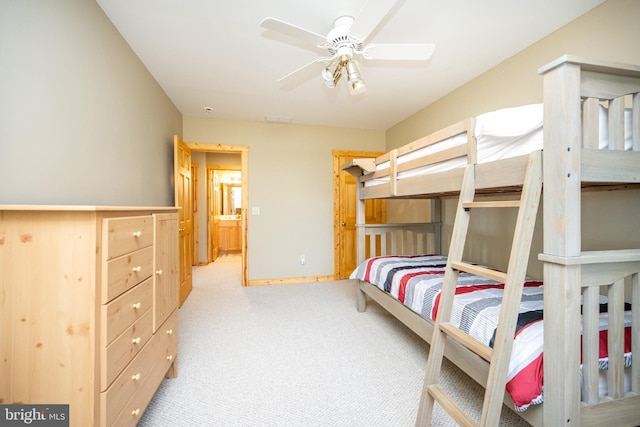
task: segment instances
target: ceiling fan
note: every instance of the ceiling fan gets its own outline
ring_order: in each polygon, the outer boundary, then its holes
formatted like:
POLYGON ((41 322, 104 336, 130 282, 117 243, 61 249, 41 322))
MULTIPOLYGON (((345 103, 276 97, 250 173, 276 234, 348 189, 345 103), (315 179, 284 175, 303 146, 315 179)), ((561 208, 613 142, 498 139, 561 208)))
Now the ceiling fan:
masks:
POLYGON ((333 29, 325 36, 269 16, 260 22, 263 28, 291 36, 306 42, 315 44, 318 48, 326 50, 330 56, 319 58, 299 68, 279 79, 281 83, 298 73, 318 63, 324 64, 321 74, 327 87, 334 88, 344 74, 349 87, 352 94, 356 95, 365 92, 366 86, 357 64, 356 57, 361 57, 366 60, 428 60, 432 55, 435 49, 435 45, 430 43, 410 44, 365 44, 366 40, 380 23, 400 0, 368 0, 359 12, 356 17, 346 15, 340 16, 334 20, 333 29))

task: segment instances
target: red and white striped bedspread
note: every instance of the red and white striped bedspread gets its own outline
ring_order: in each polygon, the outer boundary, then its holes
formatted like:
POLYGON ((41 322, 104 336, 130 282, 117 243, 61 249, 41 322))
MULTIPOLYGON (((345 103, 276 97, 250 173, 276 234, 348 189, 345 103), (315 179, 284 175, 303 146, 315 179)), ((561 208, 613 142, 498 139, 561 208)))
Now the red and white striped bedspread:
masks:
MULTIPOLYGON (((350 277, 371 283, 387 293, 423 317, 433 320, 436 316, 447 257, 438 255, 419 256, 390 256, 370 258, 359 265, 350 277)), ((533 404, 543 403, 543 282, 526 279, 520 306, 506 388, 515 404, 516 410, 523 411, 533 404)), ((492 346, 503 293, 503 284, 467 273, 460 272, 452 314, 451 323, 487 345, 492 346)), ((606 368, 606 313, 601 313, 601 367, 606 368)), ((624 329, 628 336, 625 343, 625 365, 630 365, 630 327, 624 329)), ((606 311, 606 296, 601 298, 601 311, 606 311)), ((630 322, 630 313, 624 321, 630 322)))

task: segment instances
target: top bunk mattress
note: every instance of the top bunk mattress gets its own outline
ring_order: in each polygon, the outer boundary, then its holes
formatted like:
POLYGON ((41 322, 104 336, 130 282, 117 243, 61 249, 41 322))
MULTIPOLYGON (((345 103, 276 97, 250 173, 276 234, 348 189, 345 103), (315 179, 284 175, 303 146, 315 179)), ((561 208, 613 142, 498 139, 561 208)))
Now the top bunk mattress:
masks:
MULTIPOLYGON (((543 104, 531 104, 517 107, 501 109, 479 115, 475 119, 474 134, 476 142, 477 163, 484 163, 521 156, 528 155, 534 151, 543 149, 543 104)), ((399 165, 469 143, 467 133, 462 133, 433 144, 398 156, 396 161, 399 165)), ((399 179, 425 174, 441 172, 457 168, 465 167, 467 163, 467 157, 458 157, 397 173, 399 179)), ((608 136, 608 109, 600 104, 599 113, 599 149, 608 149, 609 145, 608 136)), ((625 138, 624 146, 625 150, 632 150, 632 129, 631 110, 627 109, 624 114, 625 138)), ((389 176, 364 181, 366 186, 378 185, 389 181, 389 176)), ((376 165, 376 171, 381 171, 389 168, 391 162, 385 161, 376 165)))

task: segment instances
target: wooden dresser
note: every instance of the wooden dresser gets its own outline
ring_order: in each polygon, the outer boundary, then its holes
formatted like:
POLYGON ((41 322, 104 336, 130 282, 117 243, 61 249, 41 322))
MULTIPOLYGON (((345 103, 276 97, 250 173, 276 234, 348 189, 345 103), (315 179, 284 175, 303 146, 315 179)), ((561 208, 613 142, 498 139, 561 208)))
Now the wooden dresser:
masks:
POLYGON ((69 404, 70 426, 123 426, 136 425, 163 378, 177 376, 178 326, 178 217, 176 208, 148 208, 79 206, 0 206, 0 403, 69 404))

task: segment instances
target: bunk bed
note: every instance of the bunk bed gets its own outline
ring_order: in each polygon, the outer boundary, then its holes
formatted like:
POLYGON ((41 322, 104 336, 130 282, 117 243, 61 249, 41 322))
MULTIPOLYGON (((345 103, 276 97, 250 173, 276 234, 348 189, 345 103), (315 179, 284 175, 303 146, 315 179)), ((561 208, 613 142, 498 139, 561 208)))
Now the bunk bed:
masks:
MULTIPOLYGON (((455 271, 454 288, 460 275, 480 271, 496 279, 486 282, 493 286, 501 276, 465 263, 466 270, 452 267, 446 259, 416 255, 440 251, 440 199, 453 196, 459 199, 449 255, 458 239, 461 243, 456 250, 462 256, 464 237, 456 236, 459 218, 475 203, 462 199, 470 195, 523 194, 528 182, 536 183, 531 171, 539 168, 543 222, 543 252, 538 257, 543 263, 543 284, 527 278, 519 289, 516 302, 524 295, 542 294, 540 311, 544 310, 543 332, 544 352, 544 396, 517 412, 532 425, 631 426, 640 425, 640 365, 629 365, 632 353, 640 354, 640 340, 628 340, 640 332, 640 283, 640 249, 583 251, 581 245, 581 192, 591 189, 617 190, 635 188, 640 182, 640 66, 590 60, 566 55, 539 69, 544 81, 543 103, 469 118, 374 159, 354 159, 342 168, 358 178, 356 210, 357 258, 362 263, 351 276, 359 281, 358 311, 365 311, 367 296, 381 305, 432 346, 445 328, 423 311, 405 305, 406 294, 398 298, 398 286, 389 280, 371 284, 371 267, 376 264, 400 263, 399 271, 414 260, 431 269, 455 271), (427 224, 364 224, 365 199, 425 198, 431 201, 431 222, 427 224), (600 305, 607 303, 608 340, 605 372, 600 348, 600 305), (527 110, 526 119, 516 127, 512 115, 527 110), (380 248, 382 253, 365 254, 365 247, 380 248), (501 122, 512 126, 503 132, 496 130, 501 122)), ((488 390, 484 400, 499 396, 509 407, 515 404, 502 383, 487 382, 490 366, 482 351, 453 331, 446 331, 461 338, 448 340, 438 350, 488 390)), ((535 217, 540 190, 531 192, 520 211, 524 211, 523 224, 535 217)), ((515 269, 526 270, 529 245, 518 249, 515 269)), ((437 374, 428 367, 424 390, 437 374)), ((423 395, 417 424, 424 423, 423 406, 427 391, 423 395)), ((511 323, 496 326, 498 338, 511 323)), ((527 225, 528 232, 533 232, 533 225, 527 225)))

